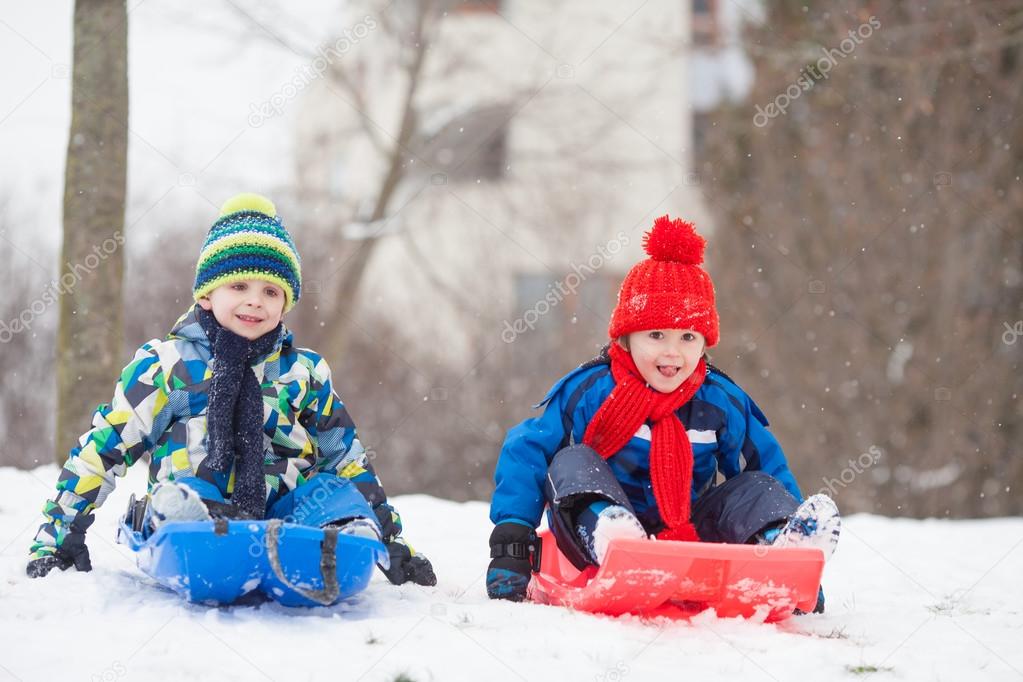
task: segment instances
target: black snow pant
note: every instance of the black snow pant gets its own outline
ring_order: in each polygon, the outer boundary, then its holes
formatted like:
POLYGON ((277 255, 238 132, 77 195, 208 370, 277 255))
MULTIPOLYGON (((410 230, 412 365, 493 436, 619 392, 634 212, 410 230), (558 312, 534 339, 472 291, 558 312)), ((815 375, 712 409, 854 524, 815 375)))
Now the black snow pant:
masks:
MULTIPOLYGON (((751 471, 742 473, 705 491, 692 505, 691 519, 702 541, 743 544, 752 541, 757 533, 786 521, 798 506, 798 502, 778 480, 763 472, 751 471)), ((545 488, 549 523, 559 549, 580 571, 592 562, 575 531, 575 519, 579 512, 594 501, 604 500, 635 511, 609 465, 589 446, 577 444, 565 448, 556 453, 549 467, 545 488)), ((655 534, 665 527, 661 519, 637 516, 648 533, 655 534)))

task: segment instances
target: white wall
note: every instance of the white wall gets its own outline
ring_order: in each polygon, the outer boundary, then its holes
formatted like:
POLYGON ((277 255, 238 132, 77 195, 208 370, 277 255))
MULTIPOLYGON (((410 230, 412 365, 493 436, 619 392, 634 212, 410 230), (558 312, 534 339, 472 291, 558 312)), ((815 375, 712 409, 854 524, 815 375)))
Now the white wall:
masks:
MULTIPOLYGON (((461 160, 459 151, 449 165, 438 164, 414 176, 395 205, 403 207, 390 224, 402 227, 384 239, 373 258, 359 305, 387 311, 408 328, 409 341, 439 336, 469 352, 470 335, 455 339, 450 330, 488 324, 496 341, 503 321, 524 313, 515 301, 514 272, 531 271, 562 279, 611 241, 629 243, 623 252, 606 261, 605 271, 619 278, 642 254, 639 238, 657 216, 668 213, 706 223, 699 192, 691 171, 691 121, 687 92, 688 76, 684 45, 688 34, 688 7, 678 1, 610 2, 520 0, 503 4, 500 15, 481 13, 450 15, 428 57, 419 95, 423 119, 430 122, 478 104, 507 102, 515 113, 509 128, 507 169, 501 181, 439 183, 461 160)), ((352 214, 360 198, 372 197, 383 169, 382 159, 357 131, 357 113, 325 85, 310 89, 298 128, 298 171, 321 220, 339 228, 352 214), (332 178, 336 195, 329 199, 332 178)), ((382 30, 360 42, 340 62, 365 78, 368 115, 386 140, 397 135, 399 121, 396 112, 405 85, 382 30)), ((352 23, 367 13, 353 6, 352 23)), ((424 161, 409 156, 410 169, 424 161)))

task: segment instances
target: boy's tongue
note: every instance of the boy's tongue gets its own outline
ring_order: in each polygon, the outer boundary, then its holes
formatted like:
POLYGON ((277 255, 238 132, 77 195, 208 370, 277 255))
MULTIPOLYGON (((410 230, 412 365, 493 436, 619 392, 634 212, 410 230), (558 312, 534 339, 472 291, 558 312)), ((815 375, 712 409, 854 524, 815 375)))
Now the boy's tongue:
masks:
POLYGON ((660 373, 667 378, 671 378, 675 376, 679 371, 679 367, 673 366, 659 365, 657 368, 660 373))

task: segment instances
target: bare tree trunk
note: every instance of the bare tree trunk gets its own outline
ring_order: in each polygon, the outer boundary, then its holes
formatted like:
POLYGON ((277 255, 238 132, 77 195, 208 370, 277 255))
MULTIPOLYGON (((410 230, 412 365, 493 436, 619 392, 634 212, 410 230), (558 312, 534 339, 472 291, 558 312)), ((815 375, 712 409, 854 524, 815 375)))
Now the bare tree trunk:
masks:
MULTIPOLYGON (((382 181, 369 222, 384 220, 389 215, 392 200, 406 175, 405 158, 408 154, 408 146, 417 131, 415 100, 428 47, 428 41, 424 27, 431 8, 430 3, 423 3, 418 12, 414 34, 418 39, 414 44, 415 52, 407 68, 407 83, 403 99, 402 122, 398 135, 390 152, 388 170, 382 181)), ((338 279, 333 298, 335 308, 340 314, 356 305, 364 276, 380 237, 371 235, 358 244, 352 253, 347 256, 347 262, 338 279)), ((342 314, 325 346, 325 356, 334 362, 339 362, 348 347, 353 326, 347 320, 347 316, 342 314)))
POLYGON ((98 391, 109 391, 121 366, 123 253, 127 155, 128 86, 127 75, 127 16, 125 0, 76 0, 74 16, 74 58, 72 92, 72 118, 67 155, 63 217, 64 231, 60 273, 62 288, 57 346, 57 395, 56 460, 62 462, 79 434, 88 427, 98 391))

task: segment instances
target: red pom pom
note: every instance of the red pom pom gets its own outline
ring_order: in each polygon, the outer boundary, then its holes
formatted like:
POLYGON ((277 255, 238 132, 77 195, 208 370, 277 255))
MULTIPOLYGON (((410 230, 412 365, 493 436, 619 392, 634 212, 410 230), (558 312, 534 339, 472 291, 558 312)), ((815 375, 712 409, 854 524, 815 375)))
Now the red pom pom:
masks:
POLYGON ((692 223, 679 219, 672 220, 666 215, 656 219, 652 229, 643 236, 643 245, 645 250, 654 260, 675 262, 686 264, 698 265, 702 264, 706 240, 697 233, 692 223))

